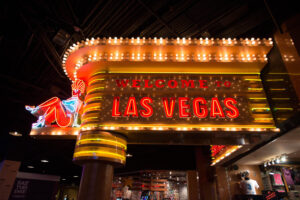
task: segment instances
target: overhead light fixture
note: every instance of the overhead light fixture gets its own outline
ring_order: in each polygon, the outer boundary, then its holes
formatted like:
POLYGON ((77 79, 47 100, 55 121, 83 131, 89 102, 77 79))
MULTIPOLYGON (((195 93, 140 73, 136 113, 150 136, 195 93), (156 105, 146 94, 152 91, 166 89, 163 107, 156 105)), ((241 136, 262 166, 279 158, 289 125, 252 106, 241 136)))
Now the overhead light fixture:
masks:
POLYGON ((46 160, 41 160, 42 163, 48 163, 50 161, 46 160))
POLYGON ((282 161, 280 162, 286 162, 287 160, 287 156, 285 155, 283 155, 280 160, 282 161))
POLYGON ((27 168, 31 168, 30 169, 34 168, 34 166, 27 166, 27 168))
POLYGON ((133 157, 133 155, 128 153, 127 155, 126 153, 126 157, 133 157))
POLYGON ((78 178, 78 176, 76 175, 72 176, 75 178, 78 178))
POLYGON ((63 178, 60 180, 64 181, 67 179, 63 178))
POLYGON ((279 164, 287 161, 287 155, 285 154, 282 155, 272 159, 269 161, 264 162, 264 167, 266 167, 272 165, 279 164))
POLYGON ((274 165, 275 164, 275 160, 272 160, 271 163, 272 164, 274 165))
POLYGON ((60 29, 53 38, 52 41, 57 44, 61 46, 65 45, 68 41, 70 37, 70 34, 64 30, 62 29, 60 29))
POLYGON ((22 136, 22 134, 16 131, 12 131, 8 133, 10 134, 10 135, 18 137, 22 136))

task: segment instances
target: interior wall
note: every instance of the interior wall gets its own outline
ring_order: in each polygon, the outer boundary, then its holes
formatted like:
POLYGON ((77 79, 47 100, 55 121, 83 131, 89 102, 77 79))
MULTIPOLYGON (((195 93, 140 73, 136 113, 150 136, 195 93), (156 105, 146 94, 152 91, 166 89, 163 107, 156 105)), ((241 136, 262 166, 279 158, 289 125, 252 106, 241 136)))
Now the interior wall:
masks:
POLYGON ((240 177, 240 173, 244 171, 248 170, 250 174, 250 179, 256 180, 259 186, 258 190, 256 190, 258 195, 262 194, 262 192, 261 192, 264 188, 263 189, 263 184, 261 174, 259 167, 260 166, 254 165, 238 165, 238 169, 236 170, 233 169, 229 170, 228 171, 228 175, 230 187, 230 189, 232 197, 233 197, 238 194, 242 194, 239 186, 239 182, 241 181, 240 177))
POLYGON ((231 199, 231 196, 229 188, 229 180, 227 178, 227 169, 223 167, 219 166, 215 168, 216 185, 217 191, 217 196, 219 200, 226 200, 231 199))

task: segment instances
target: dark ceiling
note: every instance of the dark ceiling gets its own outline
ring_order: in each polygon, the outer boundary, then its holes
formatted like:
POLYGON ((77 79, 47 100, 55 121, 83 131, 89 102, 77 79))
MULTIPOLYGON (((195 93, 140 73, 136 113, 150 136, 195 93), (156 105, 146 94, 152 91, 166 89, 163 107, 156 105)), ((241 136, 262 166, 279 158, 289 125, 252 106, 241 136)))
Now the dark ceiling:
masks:
POLYGON ((66 98, 70 96, 70 82, 61 69, 61 59, 65 50, 69 45, 88 37, 106 37, 110 36, 135 37, 211 37, 270 37, 276 29, 275 23, 280 24, 286 19, 297 12, 296 1, 230 0, 201 1, 193 0, 161 0, 157 1, 143 0, 109 0, 103 1, 95 0, 91 1, 65 0, 43 1, 39 0, 19 1, 10 0, 3 3, 0 8, 1 22, 0 45, 3 66, 0 75, 2 94, 1 103, 14 105, 3 108, 8 115, 6 125, 14 129, 21 129, 20 132, 29 133, 28 128, 24 130, 30 120, 23 108, 24 104, 36 105, 49 98, 55 96, 66 98), (18 123, 9 123, 18 118, 18 123))
MULTIPOLYGON (((9 146, 7 132, 15 130, 25 135, 29 133, 31 124, 36 119, 24 110, 24 105, 36 105, 53 96, 57 96, 63 99, 71 96, 70 82, 61 69, 61 59, 65 50, 70 44, 88 37, 122 37, 208 37, 262 37, 271 37, 275 30, 282 22, 297 13, 296 1, 246 0, 212 0, 208 1, 190 0, 96 0, 86 1, 72 0, 56 0, 48 1, 34 0, 18 1, 10 0, 1 3, 0 9, 1 23, 0 39, 1 59, 2 63, 0 75, 1 102, 4 113, 1 125, 0 142, 0 149, 2 153, 7 151, 6 147, 9 146)), ((27 150, 33 153, 39 151, 40 156, 48 153, 37 149, 47 143, 40 142, 27 138, 27 143, 33 144, 32 149, 27 150), (33 151, 35 142, 38 148, 33 151)), ((64 156, 68 157, 66 165, 70 162, 72 153, 66 153, 60 158, 64 161, 64 156)), ((64 142, 56 143, 58 148, 64 147, 64 142)), ((19 145, 13 151, 20 151, 23 146, 19 145)), ((32 161, 28 155, 22 158, 32 161)), ((74 146, 74 143, 70 142, 66 146, 74 146)), ((28 144, 25 148, 31 148, 28 144)), ((59 152, 53 151, 53 155, 59 152)))

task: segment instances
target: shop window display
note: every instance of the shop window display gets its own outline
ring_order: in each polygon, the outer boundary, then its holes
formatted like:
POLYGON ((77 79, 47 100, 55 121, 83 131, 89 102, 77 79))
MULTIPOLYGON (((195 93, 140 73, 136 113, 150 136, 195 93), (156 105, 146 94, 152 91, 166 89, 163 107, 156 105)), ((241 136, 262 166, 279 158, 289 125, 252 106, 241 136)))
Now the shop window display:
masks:
POLYGON ((265 191, 264 190, 265 195, 268 191, 272 191, 277 193, 275 194, 278 196, 284 197, 287 196, 287 191, 285 186, 285 182, 282 171, 281 172, 281 167, 277 166, 273 166, 266 169, 265 174, 266 179, 269 179, 269 183, 270 185, 269 187, 265 187, 265 191), (267 188, 270 190, 266 190, 267 188))
POLYGON ((283 175, 286 181, 287 186, 289 191, 288 193, 288 197, 291 199, 300 199, 300 168, 298 167, 283 167, 282 169, 283 175))
POLYGON ((187 192, 186 173, 179 171, 140 171, 137 172, 120 176, 115 176, 113 184, 112 196, 112 200, 175 200, 187 200, 187 192))
POLYGON ((269 178, 270 186, 268 187, 265 186, 265 190, 266 188, 270 189, 265 191, 266 195, 269 191, 270 195, 272 190, 277 197, 278 195, 278 198, 285 198, 293 200, 297 200, 300 199, 300 168, 296 165, 287 165, 283 166, 270 166, 266 168, 264 174, 266 175, 265 178, 269 178))

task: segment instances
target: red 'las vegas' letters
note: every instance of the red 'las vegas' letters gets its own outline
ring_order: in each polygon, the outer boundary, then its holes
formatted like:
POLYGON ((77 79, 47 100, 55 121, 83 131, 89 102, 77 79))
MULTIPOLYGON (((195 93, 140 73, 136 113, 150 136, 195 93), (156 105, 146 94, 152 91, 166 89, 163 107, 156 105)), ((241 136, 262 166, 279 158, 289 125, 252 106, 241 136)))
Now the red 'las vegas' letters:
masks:
MULTIPOLYGON (((233 119, 239 117, 239 111, 236 106, 237 102, 234 98, 225 98, 222 105, 217 97, 213 97, 211 100, 210 105, 208 105, 206 99, 202 97, 195 97, 192 101, 187 97, 178 97, 178 99, 172 97, 170 98, 162 98, 163 107, 164 113, 166 118, 173 118, 175 112, 176 104, 179 104, 177 106, 180 118, 188 118, 192 116, 192 112, 195 117, 201 118, 205 118, 209 115, 210 118, 223 118, 227 117, 233 119), (192 104, 193 111, 191 111, 191 106, 192 104), (210 114, 208 109, 209 106, 210 106, 210 114)), ((142 116, 140 117, 148 118, 152 116, 154 111, 153 107, 154 103, 153 99, 150 97, 143 97, 138 103, 135 97, 129 97, 125 108, 124 112, 120 111, 120 97, 114 97, 113 101, 112 110, 112 117, 131 117, 129 116, 135 117, 142 116)))

